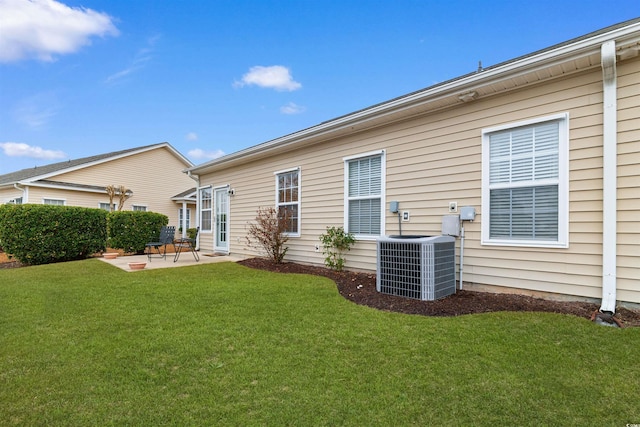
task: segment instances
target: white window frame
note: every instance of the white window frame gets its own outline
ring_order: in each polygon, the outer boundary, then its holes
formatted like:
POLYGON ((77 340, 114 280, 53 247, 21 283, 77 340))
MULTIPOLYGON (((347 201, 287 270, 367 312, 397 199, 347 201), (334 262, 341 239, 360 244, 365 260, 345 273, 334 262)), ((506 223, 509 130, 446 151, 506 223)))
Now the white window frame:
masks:
MULTIPOLYGON (((99 202, 98 207, 100 209, 104 210, 108 212, 111 210, 108 209, 109 203, 110 202, 99 202), (106 207, 102 206, 105 205, 106 205, 106 207)), ((113 207, 111 211, 113 211, 113 212, 117 211, 118 204, 117 203, 113 203, 112 205, 113 207)))
POLYGON ((198 189, 199 211, 200 232, 207 233, 213 233, 214 223, 213 205, 214 203, 214 190, 212 184, 207 186, 203 186, 198 189), (203 208, 203 203, 202 192, 205 190, 209 190, 210 194, 210 207, 206 209, 203 208), (203 212, 209 212, 210 222, 210 228, 204 228, 202 222, 204 216, 203 212))
POLYGON ((148 211, 148 207, 145 205, 134 205, 132 204, 131 210, 134 211, 146 212, 148 211))
POLYGON ((61 206, 65 206, 66 204, 66 199, 48 198, 43 198, 43 203, 44 205, 61 206))
POLYGON ((301 189, 302 185, 301 168, 299 167, 274 172, 275 180, 275 201, 276 211, 279 212, 281 207, 293 206, 297 206, 297 227, 296 225, 297 232, 285 232, 285 234, 290 237, 300 237, 301 229, 301 189), (282 175, 290 174, 293 173, 297 173, 297 201, 293 202, 284 202, 279 200, 279 177, 282 175))
MULTIPOLYGON (((191 228, 191 208, 185 208, 184 211, 186 211, 187 226, 186 227, 187 229, 191 228)), ((179 227, 180 228, 182 228, 183 220, 183 209, 182 207, 178 209, 179 227)))
POLYGON ((350 232, 349 219, 349 205, 351 200, 358 200, 380 198, 380 234, 366 234, 352 233, 357 240, 375 240, 381 235, 385 235, 385 227, 386 181, 386 153, 384 149, 375 151, 364 153, 343 158, 344 168, 344 227, 345 231, 350 232), (371 157, 380 157, 381 163, 380 167, 381 171, 380 194, 375 196, 355 197, 349 197, 349 165, 351 161, 363 160, 371 157))
POLYGON ((481 245, 532 247, 567 248, 569 244, 569 166, 568 156, 569 148, 569 113, 561 113, 484 129, 482 131, 482 198, 481 245), (551 179, 505 184, 490 185, 490 157, 489 142, 490 135, 499 132, 524 127, 528 127, 553 121, 558 122, 558 175, 556 179, 551 179), (558 185, 558 233, 557 240, 502 239, 490 238, 490 190, 497 188, 527 188, 542 185, 558 185))

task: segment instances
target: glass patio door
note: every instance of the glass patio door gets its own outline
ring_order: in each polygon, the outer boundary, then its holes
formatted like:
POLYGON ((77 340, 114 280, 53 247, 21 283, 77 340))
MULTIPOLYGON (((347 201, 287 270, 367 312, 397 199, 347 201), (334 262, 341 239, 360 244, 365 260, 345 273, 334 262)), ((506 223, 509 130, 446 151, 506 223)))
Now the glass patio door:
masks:
POLYGON ((229 248, 228 222, 229 218, 229 202, 228 187, 214 189, 215 228, 214 251, 229 253, 229 248))

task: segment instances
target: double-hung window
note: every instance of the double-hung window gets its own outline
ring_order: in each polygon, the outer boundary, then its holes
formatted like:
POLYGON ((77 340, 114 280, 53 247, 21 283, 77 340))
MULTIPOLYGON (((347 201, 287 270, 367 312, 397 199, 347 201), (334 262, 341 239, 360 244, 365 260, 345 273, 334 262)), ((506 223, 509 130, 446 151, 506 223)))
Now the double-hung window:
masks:
POLYGON ((206 232, 212 231, 213 218, 212 217, 213 213, 212 206, 213 208, 212 197, 212 187, 205 187, 200 189, 200 207, 201 231, 206 232))
POLYGON ((568 115, 563 114, 497 128, 485 129, 483 133, 482 243, 487 244, 558 247, 568 247, 568 115))
POLYGON ((104 202, 100 202, 99 205, 99 209, 105 210, 108 211, 116 211, 116 209, 117 205, 114 203, 110 205, 109 203, 104 202))
POLYGON ((300 168, 295 169, 280 172, 276 172, 276 204, 278 215, 286 220, 286 233, 293 236, 300 236, 300 168))
POLYGON ((181 228, 185 220, 185 212, 186 214, 186 229, 190 228, 191 216, 191 209, 187 208, 186 209, 180 208, 178 212, 179 216, 179 224, 181 228))
POLYGON ((380 151, 356 157, 345 158, 345 222, 346 230, 360 238, 374 237, 382 234, 384 217, 383 207, 384 193, 384 171, 385 165, 384 152, 380 151))
POLYGON ((66 205, 66 204, 65 200, 59 199, 54 199, 46 198, 44 199, 43 200, 43 204, 48 205, 53 205, 62 206, 66 205))

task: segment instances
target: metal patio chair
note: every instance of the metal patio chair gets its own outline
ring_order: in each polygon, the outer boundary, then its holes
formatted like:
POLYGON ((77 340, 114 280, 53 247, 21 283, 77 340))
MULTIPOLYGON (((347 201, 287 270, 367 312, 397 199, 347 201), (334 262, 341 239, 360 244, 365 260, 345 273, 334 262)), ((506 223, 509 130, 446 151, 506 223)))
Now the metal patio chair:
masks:
POLYGON ((174 242, 174 246, 176 249, 175 253, 174 262, 177 262, 181 253, 181 252, 190 251, 193 255, 197 263, 199 260, 199 256, 196 250, 197 239, 199 231, 199 227, 197 227, 193 238, 188 238, 188 237, 176 239, 174 242))
POLYGON ((176 248, 174 243, 176 228, 175 226, 163 226, 160 231, 159 237, 157 241, 148 242, 145 246, 145 252, 147 255, 150 263, 152 258, 161 258, 166 259, 166 251, 168 245, 174 245, 174 249, 176 248), (154 248, 157 255, 158 256, 154 256, 154 248), (160 248, 163 247, 163 251, 161 253, 160 248))

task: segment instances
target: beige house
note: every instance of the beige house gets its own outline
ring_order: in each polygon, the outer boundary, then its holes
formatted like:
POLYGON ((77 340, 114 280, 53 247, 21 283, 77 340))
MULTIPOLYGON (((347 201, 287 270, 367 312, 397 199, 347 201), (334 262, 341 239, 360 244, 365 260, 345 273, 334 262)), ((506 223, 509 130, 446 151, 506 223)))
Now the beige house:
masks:
MULTIPOLYGON (((398 234, 441 235, 444 216, 459 214, 462 207, 473 207, 477 214, 474 221, 464 221, 464 288, 575 298, 602 299, 602 311, 615 311, 616 301, 640 304, 640 55, 640 19, 635 19, 582 37, 447 81, 190 168, 187 172, 199 180, 201 250, 256 255, 245 243, 246 224, 254 220, 258 207, 286 208, 294 215, 286 259, 290 261, 324 265, 318 237, 330 226, 343 226, 357 236, 357 243, 347 255, 347 269, 376 270, 376 241, 379 236, 398 234), (398 202, 398 213, 389 211, 390 202, 398 202)), ((462 239, 456 240, 458 255, 462 239)))
MULTIPOLYGON (((131 191, 131 197, 125 201, 122 210, 154 211, 169 216, 169 224, 185 230, 191 226, 191 221, 195 221, 195 181, 182 172, 186 169, 194 165, 167 142, 151 145, 119 151, 22 170, 0 176, 0 203, 21 203, 50 204, 109 209, 109 199, 106 189, 109 185, 123 186, 131 191)), ((119 209, 117 197, 114 201, 114 208, 119 209)))

